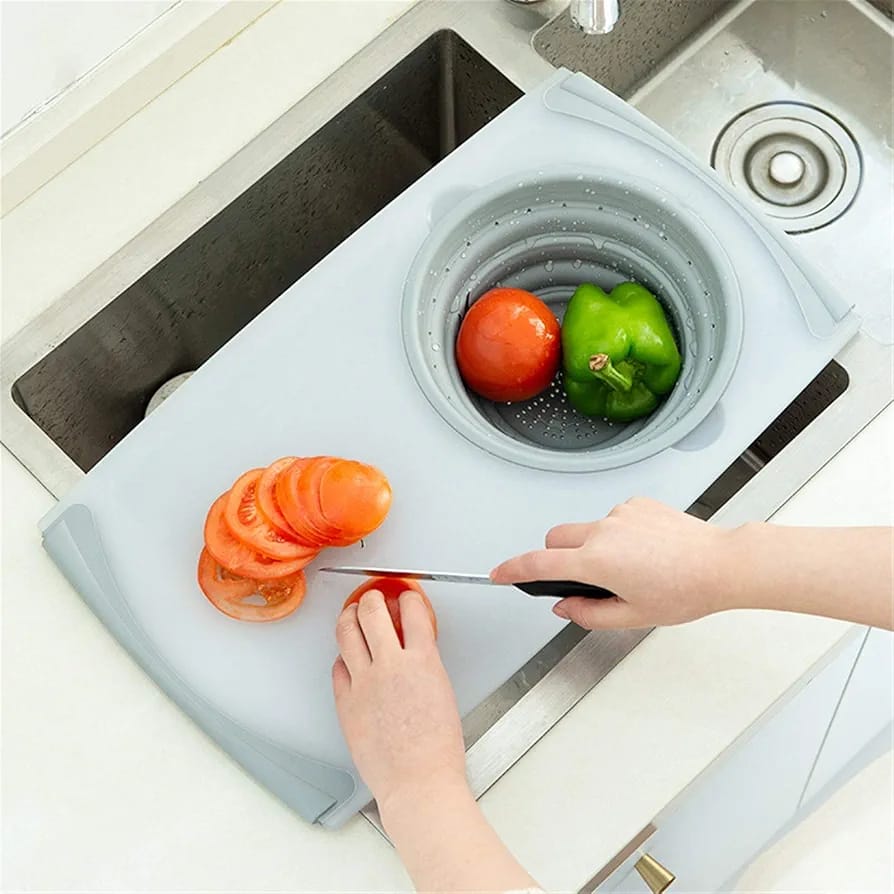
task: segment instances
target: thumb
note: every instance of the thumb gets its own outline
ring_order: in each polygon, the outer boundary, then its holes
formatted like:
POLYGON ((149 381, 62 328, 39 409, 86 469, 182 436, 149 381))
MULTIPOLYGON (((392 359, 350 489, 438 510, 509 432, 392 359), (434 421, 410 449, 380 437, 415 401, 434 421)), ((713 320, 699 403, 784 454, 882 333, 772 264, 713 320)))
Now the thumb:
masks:
POLYGON ((599 629, 630 628, 648 626, 641 622, 632 606, 618 597, 602 599, 581 597, 570 597, 560 601, 553 606, 553 611, 557 616, 567 619, 584 628, 592 630, 599 629))

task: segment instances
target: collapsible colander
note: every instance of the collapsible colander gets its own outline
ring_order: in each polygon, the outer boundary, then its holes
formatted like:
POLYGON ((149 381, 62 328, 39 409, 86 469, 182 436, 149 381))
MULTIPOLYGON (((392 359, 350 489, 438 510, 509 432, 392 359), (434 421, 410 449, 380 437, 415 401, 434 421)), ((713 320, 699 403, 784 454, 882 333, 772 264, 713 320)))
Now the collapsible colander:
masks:
POLYGON ((735 369, 743 333, 742 295, 728 256, 699 216, 682 201, 642 178, 627 176, 620 180, 598 170, 558 169, 501 182, 472 194, 435 225, 414 262, 406 282, 402 306, 404 344, 413 373, 432 406, 459 433, 490 452, 518 464, 554 471, 597 471, 636 462, 675 444, 702 422, 721 397, 735 369), (456 365, 454 346, 462 316, 473 302, 494 286, 515 286, 532 292, 548 303, 560 321, 574 289, 583 282, 595 283, 607 291, 624 280, 633 280, 653 291, 666 309, 683 357, 682 373, 674 390, 652 415, 625 425, 580 415, 566 400, 559 373, 547 391, 529 401, 505 404, 483 400, 466 389, 456 365))

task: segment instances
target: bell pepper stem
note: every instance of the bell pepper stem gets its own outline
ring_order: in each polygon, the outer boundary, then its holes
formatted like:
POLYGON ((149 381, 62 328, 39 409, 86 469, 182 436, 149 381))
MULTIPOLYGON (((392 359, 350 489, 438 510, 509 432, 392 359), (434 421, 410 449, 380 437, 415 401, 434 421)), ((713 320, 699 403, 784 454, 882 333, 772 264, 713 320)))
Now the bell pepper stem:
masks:
POLYGON ((620 392, 629 392, 634 384, 631 376, 615 367, 607 354, 601 353, 590 356, 589 367, 594 375, 614 390, 620 392))

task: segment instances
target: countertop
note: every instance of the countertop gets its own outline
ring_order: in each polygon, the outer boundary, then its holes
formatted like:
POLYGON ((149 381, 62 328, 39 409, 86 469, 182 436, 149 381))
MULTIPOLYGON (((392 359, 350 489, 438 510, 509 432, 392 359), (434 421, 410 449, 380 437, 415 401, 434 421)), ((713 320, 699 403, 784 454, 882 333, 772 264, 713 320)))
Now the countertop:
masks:
MULTIPOLYGON (((36 522, 54 501, 9 453, 3 450, 3 838, 5 891, 392 891, 410 887, 392 848, 361 818, 335 833, 308 826, 250 779, 185 718, 136 667, 68 586, 41 549, 36 522)), ((503 838, 540 882, 554 890, 575 890, 789 690, 820 666, 852 628, 844 623, 778 613, 740 611, 654 632, 482 798, 483 808, 503 838)), ((2 219, 4 337, 21 327, 142 229, 393 20, 409 2, 277 5, 2 219), (332 43, 319 40, 321 26, 331 29, 332 43)), ((891 524, 894 408, 890 406, 778 511, 772 520, 787 524, 891 524)))

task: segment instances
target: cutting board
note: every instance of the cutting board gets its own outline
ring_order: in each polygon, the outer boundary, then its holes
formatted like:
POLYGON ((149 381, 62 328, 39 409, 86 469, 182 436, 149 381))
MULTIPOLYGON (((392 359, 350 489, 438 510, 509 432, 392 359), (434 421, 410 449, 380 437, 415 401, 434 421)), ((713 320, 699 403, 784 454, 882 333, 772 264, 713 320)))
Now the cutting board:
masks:
MULTIPOLYGON (((615 97, 582 76, 560 72, 473 137, 326 257, 198 370, 183 387, 104 458, 43 521, 45 547, 100 618, 154 680, 211 736, 257 778, 308 820, 336 827, 365 804, 370 795, 357 776, 337 724, 330 685, 335 621, 352 582, 316 571, 321 564, 367 564, 484 572, 506 557, 541 544, 545 530, 556 523, 596 518, 633 494, 646 494, 685 509, 791 400, 856 331, 858 322, 845 303, 827 291, 777 234, 770 231, 672 140, 615 97), (401 291, 410 265, 440 208, 496 179, 560 164, 599 165, 620 178, 633 172, 701 207, 743 278, 747 317, 739 365, 712 423, 680 444, 635 465, 587 475, 539 471, 499 459, 463 439, 434 412, 415 383, 403 351, 400 324, 401 291), (289 454, 331 454, 357 458, 383 468, 392 482, 395 503, 386 524, 361 546, 328 551, 308 571, 308 595, 297 613, 281 622, 256 626, 225 618, 206 601, 194 582, 205 514, 212 501, 244 471, 289 454), (772 380, 754 374, 768 355, 775 359, 772 380)), ((427 588, 439 618, 441 650, 463 713, 470 711, 558 632, 562 624, 549 612, 550 600, 528 598, 509 588, 431 584, 427 588)))

